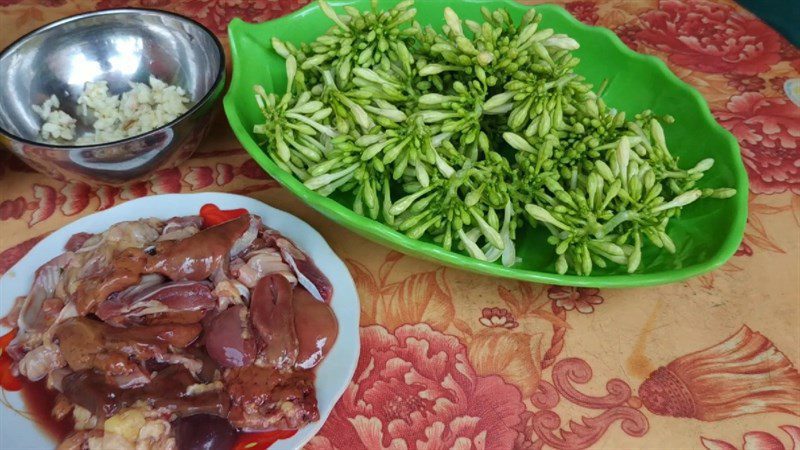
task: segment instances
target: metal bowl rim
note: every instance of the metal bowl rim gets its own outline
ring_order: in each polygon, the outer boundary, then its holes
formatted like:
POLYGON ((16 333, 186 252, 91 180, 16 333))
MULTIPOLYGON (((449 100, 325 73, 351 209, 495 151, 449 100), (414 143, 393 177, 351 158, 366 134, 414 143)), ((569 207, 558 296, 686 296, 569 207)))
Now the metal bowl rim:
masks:
POLYGON ((195 103, 191 108, 177 118, 166 124, 145 133, 119 140, 87 145, 67 145, 33 141, 14 134, 0 126, 0 134, 10 139, 34 146, 68 150, 79 149, 95 149, 109 146, 129 143, 155 134, 179 123, 198 110, 208 101, 225 77, 226 67, 226 61, 224 49, 217 35, 203 24, 189 17, 173 12, 145 8, 127 7, 125 8, 115 8, 72 15, 44 25, 21 36, 0 52, 0 59, 12 53, 14 49, 26 40, 44 31, 55 28, 64 24, 89 17, 119 13, 144 12, 157 15, 167 15, 194 24, 210 36, 215 44, 220 57, 217 75, 212 85, 200 100, 195 103))

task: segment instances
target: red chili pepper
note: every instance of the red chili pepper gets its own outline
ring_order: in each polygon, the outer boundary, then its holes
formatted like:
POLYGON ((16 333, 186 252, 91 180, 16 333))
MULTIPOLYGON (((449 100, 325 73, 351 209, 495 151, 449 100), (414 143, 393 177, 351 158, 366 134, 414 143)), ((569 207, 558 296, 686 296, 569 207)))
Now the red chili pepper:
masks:
POLYGON ((13 361, 5 350, 16 335, 18 329, 14 329, 0 337, 0 388, 9 391, 18 391, 22 389, 22 385, 21 380, 16 377, 12 374, 11 368, 13 361))
POLYGON ((221 224, 237 218, 241 216, 249 213, 249 211, 243 208, 228 210, 220 210, 215 204, 206 204, 201 207, 200 212, 204 227, 209 227, 221 224))
POLYGON ((17 333, 17 329, 15 328, 9 332, 2 336, 0 336, 0 352, 3 352, 10 342, 15 338, 17 333))
POLYGON ((22 386, 21 380, 14 376, 11 370, 12 360, 7 353, 3 353, 0 357, 0 388, 9 391, 17 391, 21 390, 22 386))
POLYGON ((274 431, 250 433, 241 433, 233 450, 264 450, 268 448, 277 441, 283 439, 288 439, 297 433, 297 430, 274 430, 274 431))

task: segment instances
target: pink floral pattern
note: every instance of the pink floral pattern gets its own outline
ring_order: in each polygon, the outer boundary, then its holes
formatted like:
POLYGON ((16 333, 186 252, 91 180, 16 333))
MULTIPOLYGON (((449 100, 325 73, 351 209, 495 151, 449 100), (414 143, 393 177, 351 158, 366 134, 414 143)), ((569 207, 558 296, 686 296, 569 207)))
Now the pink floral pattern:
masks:
POLYGON ((780 77, 771 78, 769 81, 770 85, 774 91, 779 92, 783 92, 784 90, 784 86, 786 82, 789 78, 784 76, 778 76, 780 77))
POLYGON ((623 23, 615 28, 613 30, 622 41, 629 47, 634 50, 638 50, 638 36, 642 29, 637 20, 634 22, 623 23))
POLYGON ((199 167, 191 167, 184 180, 190 185, 190 190, 195 191, 208 187, 214 182, 213 173, 213 168, 205 166, 201 166, 199 167))
POLYGON ((729 73, 724 75, 728 82, 728 86, 729 86, 735 89, 739 92, 757 92, 763 90, 766 84, 765 80, 758 76, 745 75, 733 73, 729 73))
POLYGON ((475 448, 498 449, 512 448, 517 436, 516 427, 525 408, 518 390, 496 376, 477 376, 468 361, 465 348, 455 337, 443 334, 423 324, 402 326, 392 333, 380 326, 361 328, 362 349, 355 377, 318 436, 311 441, 309 448, 315 450, 369 448, 475 448))
POLYGON ((565 7, 568 11, 580 21, 590 25, 595 25, 599 18, 598 11, 598 7, 596 3, 592 1, 574 1, 566 4, 565 7))
POLYGON ((593 312, 595 306, 600 304, 604 301, 603 297, 599 295, 599 290, 592 288, 579 288, 569 287, 553 286, 548 289, 548 297, 555 301, 556 306, 568 311, 576 310, 581 313, 588 314, 593 312))
POLYGON ((799 49, 791 43, 785 39, 781 38, 781 49, 780 54, 782 59, 788 61, 792 67, 800 72, 800 49, 799 49))
POLYGON ((482 311, 482 315, 479 321, 483 326, 490 328, 501 328, 512 329, 518 327, 519 325, 514 316, 508 310, 501 308, 484 308, 482 311))
POLYGON ((97 199, 97 210, 107 209, 121 201, 129 200, 155 194, 179 193, 186 189, 191 190, 205 189, 213 185, 225 186, 233 182, 237 174, 243 175, 246 179, 260 181, 245 189, 250 193, 277 187, 276 182, 264 174, 255 175, 251 160, 247 160, 238 167, 225 163, 218 163, 214 168, 207 166, 188 167, 183 171, 179 168, 162 169, 153 174, 149 180, 132 183, 122 187, 103 185, 94 187, 82 182, 63 182, 59 188, 46 184, 34 184, 32 188, 32 200, 22 196, 0 202, 0 221, 15 220, 21 219, 31 210, 28 224, 32 226, 49 218, 59 209, 64 216, 74 216, 87 210, 95 199, 97 199))
POLYGON ((97 9, 105 9, 129 6, 164 9, 186 15, 202 23, 212 30, 220 34, 225 34, 228 23, 234 18, 240 18, 246 21, 256 23, 276 18, 299 8, 308 3, 308 0, 180 0, 176 1, 162 0, 100 0, 97 4, 97 9))
POLYGON ((735 251, 735 256, 751 256, 753 255, 753 251, 751 247, 746 243, 742 242, 736 252, 735 251))
POLYGON ((739 140, 744 161, 750 177, 752 192, 762 194, 772 194, 790 191, 800 195, 800 109, 784 98, 767 97, 759 93, 748 92, 743 94, 733 96, 724 109, 713 111, 720 123, 732 132, 739 140))
POLYGON ((660 0, 659 10, 649 11, 641 16, 642 29, 637 36, 644 44, 667 53, 672 63, 692 69, 713 73, 726 73, 753 74, 765 71, 780 60, 780 35, 766 25, 749 14, 729 6, 702 0, 660 0))
POLYGON ((12 267, 34 246, 42 239, 46 236, 44 234, 36 237, 31 238, 20 243, 1 252, 0 253, 0 275, 4 274, 12 267))
POLYGON ((20 196, 12 200, 5 200, 0 203, 0 221, 2 221, 21 218, 27 209, 28 204, 25 198, 20 196))
POLYGON ((800 427, 793 425, 785 425, 778 427, 788 435, 791 441, 791 445, 784 446, 783 442, 773 434, 761 431, 749 431, 742 436, 742 444, 738 446, 724 440, 712 439, 701 436, 701 444, 708 450, 797 450, 800 446, 800 427))

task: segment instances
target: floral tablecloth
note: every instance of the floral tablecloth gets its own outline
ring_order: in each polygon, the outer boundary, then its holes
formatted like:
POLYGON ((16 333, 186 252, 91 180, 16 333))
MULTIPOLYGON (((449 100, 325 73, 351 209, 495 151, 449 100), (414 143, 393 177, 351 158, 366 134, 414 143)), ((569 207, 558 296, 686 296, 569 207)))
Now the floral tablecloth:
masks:
MULTIPOLYGON (((717 119, 738 138, 751 182, 750 213, 745 238, 733 259, 718 271, 676 285, 634 290, 576 289, 514 282, 469 274, 404 256, 365 240, 327 221, 271 181, 238 145, 221 114, 214 130, 192 159, 177 168, 159 171, 148 180, 120 188, 55 181, 32 171, 4 150, 0 154, 0 273, 4 272, 44 236, 73 219, 140 196, 175 192, 220 191, 248 194, 299 216, 318 228, 349 266, 361 294, 362 352, 354 380, 309 449, 434 449, 633 448, 800 449, 800 211, 800 109, 783 91, 787 80, 800 77, 800 51, 732 1, 675 0, 599 1, 559 1, 582 21, 611 28, 633 49, 665 59, 674 72, 701 91, 717 119)), ((227 21, 238 16, 254 22, 271 19, 303 5, 303 0, 0 0, 0 48, 34 27, 64 16, 95 9, 130 6, 167 9, 191 16, 217 32, 224 41, 227 21)))

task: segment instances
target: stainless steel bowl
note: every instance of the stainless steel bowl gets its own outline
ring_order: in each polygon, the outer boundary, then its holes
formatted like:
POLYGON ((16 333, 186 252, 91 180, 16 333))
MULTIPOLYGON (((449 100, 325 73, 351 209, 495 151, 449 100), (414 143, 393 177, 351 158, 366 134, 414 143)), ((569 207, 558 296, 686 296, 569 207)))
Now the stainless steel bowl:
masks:
MULTIPOLYGON (((0 53, 0 142, 37 170, 61 179, 118 184, 141 178, 160 168, 177 165, 191 155, 206 133, 225 83, 225 57, 221 44, 211 31, 193 20, 167 12, 138 9, 116 9, 77 15, 49 24, 22 37, 0 53), (42 121, 32 108, 54 94, 60 99, 62 110, 77 118, 77 100, 87 82, 106 80, 113 95, 129 90, 131 81, 147 83, 150 75, 185 89, 193 103, 189 111, 169 124, 145 134, 110 143, 83 146, 50 144, 39 137, 38 131, 42 121)), ((79 119, 78 133, 90 129, 90 125, 79 119)))

